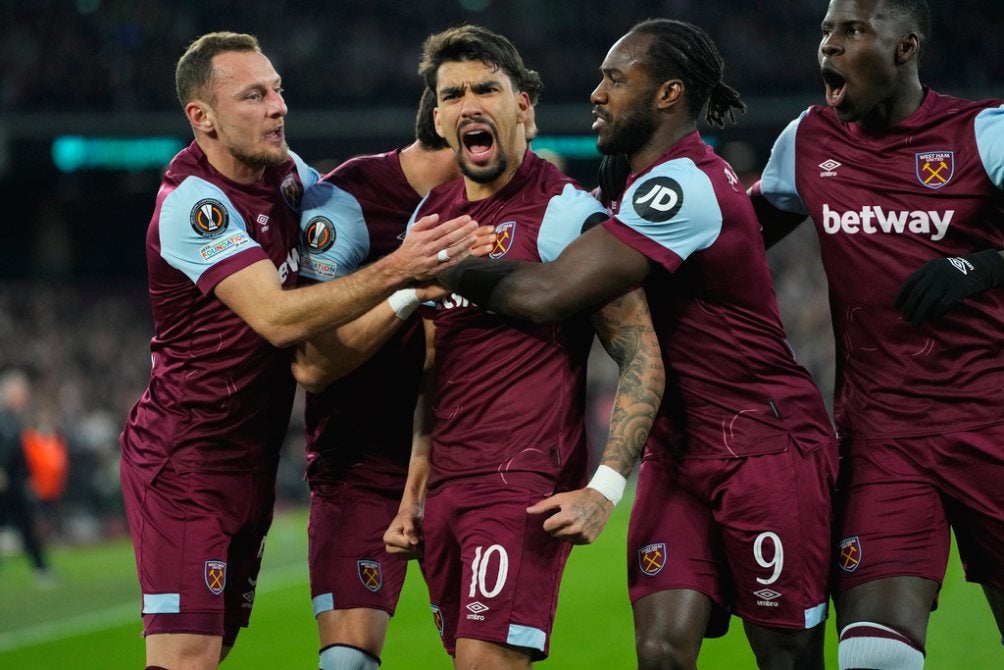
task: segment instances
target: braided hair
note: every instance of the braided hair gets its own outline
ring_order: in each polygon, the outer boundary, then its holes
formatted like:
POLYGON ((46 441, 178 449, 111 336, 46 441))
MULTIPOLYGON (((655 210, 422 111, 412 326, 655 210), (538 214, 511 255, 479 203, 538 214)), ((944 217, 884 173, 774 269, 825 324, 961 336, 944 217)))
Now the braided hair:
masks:
POLYGON ((727 118, 730 123, 735 123, 737 113, 743 113, 746 108, 737 91, 722 81, 724 62, 711 38, 699 27, 685 22, 668 19, 650 19, 639 23, 631 29, 631 33, 653 35, 653 39, 647 52, 648 64, 656 80, 663 81, 676 78, 683 80, 687 93, 688 109, 695 119, 707 105, 705 118, 709 124, 723 128, 727 118))

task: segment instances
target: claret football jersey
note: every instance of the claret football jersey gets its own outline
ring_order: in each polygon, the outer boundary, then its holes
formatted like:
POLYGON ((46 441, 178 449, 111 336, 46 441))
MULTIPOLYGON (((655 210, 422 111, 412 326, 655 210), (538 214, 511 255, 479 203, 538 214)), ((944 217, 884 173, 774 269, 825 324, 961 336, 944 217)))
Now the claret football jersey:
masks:
POLYGON ((777 209, 811 216, 816 225, 823 264, 826 270, 838 363, 834 407, 840 432, 862 437, 934 434, 1001 423, 1000 397, 1004 376, 1004 290, 994 289, 967 299, 939 320, 915 327, 894 308, 895 294, 910 274, 932 259, 965 255, 982 249, 1004 249, 1004 107, 1001 100, 975 102, 942 95, 928 89, 921 105, 910 117, 881 135, 871 135, 855 123, 842 123, 831 108, 812 106, 790 123, 777 140, 758 188, 777 209))
MULTIPOLYGON (((585 401, 585 365, 593 334, 585 317, 577 317, 560 324, 535 325, 489 312, 456 293, 423 310, 435 323, 436 378, 435 423, 433 435, 431 489, 448 479, 478 476, 492 477, 497 484, 520 486, 545 493, 560 485, 566 488, 581 486, 586 460, 584 417, 585 401)), ((463 181, 459 179, 432 190, 412 219, 438 211, 441 222, 468 213, 481 224, 494 226, 498 242, 488 258, 548 263, 587 226, 607 216, 598 201, 546 161, 527 150, 522 165, 511 181, 492 197, 468 202, 463 181)))
POLYGON ((668 374, 662 406, 649 438, 647 456, 656 457, 672 454, 684 458, 731 458, 783 451, 793 444, 807 449, 833 439, 833 430, 820 394, 808 372, 797 363, 783 330, 759 226, 748 197, 732 168, 712 151, 696 131, 674 144, 652 166, 630 177, 612 218, 603 224, 613 236, 649 257, 658 266, 649 276, 645 288, 668 374))
MULTIPOLYGON (((305 413, 308 473, 311 482, 338 481, 350 468, 355 481, 365 478, 371 487, 394 491, 401 486, 409 465, 416 398, 425 358, 425 338, 420 318, 414 314, 372 357, 347 376, 333 382, 319 394, 307 394, 305 413)), ((399 150, 379 154, 360 156, 346 161, 305 192, 301 224, 301 278, 324 282, 342 276, 395 250, 401 243, 408 220, 422 198, 410 185, 400 165, 399 150)))
POLYGON ((283 164, 267 168, 262 179, 251 185, 238 184, 217 173, 195 142, 172 159, 162 183, 147 234, 148 280, 155 332, 151 344, 151 376, 148 388, 129 413, 121 439, 124 459, 153 476, 168 459, 178 471, 250 471, 274 468, 287 429, 295 385, 290 369, 290 352, 275 348, 214 296, 213 289, 221 280, 261 260, 273 262, 285 287, 294 287, 299 265, 297 242, 303 188, 317 180, 317 174, 293 153, 283 164))

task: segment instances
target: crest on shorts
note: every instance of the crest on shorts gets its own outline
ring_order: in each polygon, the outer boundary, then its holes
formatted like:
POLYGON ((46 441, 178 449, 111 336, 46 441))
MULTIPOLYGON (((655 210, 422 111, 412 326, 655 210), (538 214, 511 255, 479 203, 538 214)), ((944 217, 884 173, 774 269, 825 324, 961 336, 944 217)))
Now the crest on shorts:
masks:
POLYGON ((440 608, 436 605, 431 605, 431 608, 435 626, 441 638, 444 634, 444 622, 442 613, 440 608))
POLYGON ((508 221, 497 225, 495 229, 496 240, 493 248, 489 255, 490 259, 496 259, 500 258, 506 254, 512 246, 515 237, 516 225, 516 221, 508 221))
POLYGON ((190 213, 190 224, 195 232, 204 237, 216 237, 225 231, 229 223, 229 214, 224 204, 219 200, 212 198, 206 198, 196 203, 190 213))
POLYGON ((916 171, 917 177, 921 184, 932 189, 938 189, 948 184, 954 174, 954 151, 930 151, 916 154, 916 171))
POLYGON ((839 568, 844 571, 850 573, 855 571, 859 565, 861 560, 862 554, 861 542, 858 535, 842 539, 839 545, 837 561, 839 568))
POLYGON ((639 567, 644 574, 651 576, 658 574, 663 568, 666 562, 666 547, 665 543, 654 543, 643 547, 638 550, 639 567))
POLYGON ((215 595, 221 594, 224 590, 226 583, 226 562, 213 560, 205 561, 204 576, 205 582, 210 591, 215 595))
POLYGON ((372 560, 357 560, 357 573, 360 580, 364 587, 373 592, 379 591, 382 586, 382 572, 380 563, 372 560))
POLYGON ((289 207, 296 213, 300 213, 303 193, 303 186, 296 178, 295 171, 286 175, 280 187, 281 194, 289 207))

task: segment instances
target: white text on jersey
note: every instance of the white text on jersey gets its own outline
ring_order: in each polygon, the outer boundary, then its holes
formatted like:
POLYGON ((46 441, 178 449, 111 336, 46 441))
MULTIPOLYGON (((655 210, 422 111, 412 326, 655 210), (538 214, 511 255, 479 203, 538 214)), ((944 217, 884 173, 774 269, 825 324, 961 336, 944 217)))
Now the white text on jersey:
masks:
POLYGON ((829 234, 845 233, 854 234, 861 232, 866 234, 889 233, 902 234, 907 231, 922 235, 930 235, 932 241, 941 240, 947 232, 955 211, 950 209, 944 212, 919 210, 907 211, 886 211, 880 206, 866 205, 858 211, 846 211, 842 213, 823 203, 823 230, 829 234))

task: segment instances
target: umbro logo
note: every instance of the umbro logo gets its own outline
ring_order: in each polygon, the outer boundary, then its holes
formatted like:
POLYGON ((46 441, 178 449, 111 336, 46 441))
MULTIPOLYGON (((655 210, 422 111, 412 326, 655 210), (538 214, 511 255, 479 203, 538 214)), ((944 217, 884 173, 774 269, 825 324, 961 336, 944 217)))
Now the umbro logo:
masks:
POLYGON ((490 608, 479 601, 476 601, 465 606, 471 612, 465 616, 467 620, 484 621, 485 619, 484 613, 488 611, 490 608))
POLYGON ((754 592, 754 595, 758 597, 756 604, 761 607, 765 607, 776 608, 780 606, 777 600, 782 594, 771 589, 766 588, 754 592))
POLYGON ((948 262, 956 269, 964 275, 967 275, 976 268, 966 259, 958 257, 948 258, 948 262))
POLYGON ((843 165, 839 162, 833 159, 829 159, 817 165, 823 170, 820 174, 821 177, 828 177, 837 176, 836 169, 843 165))

